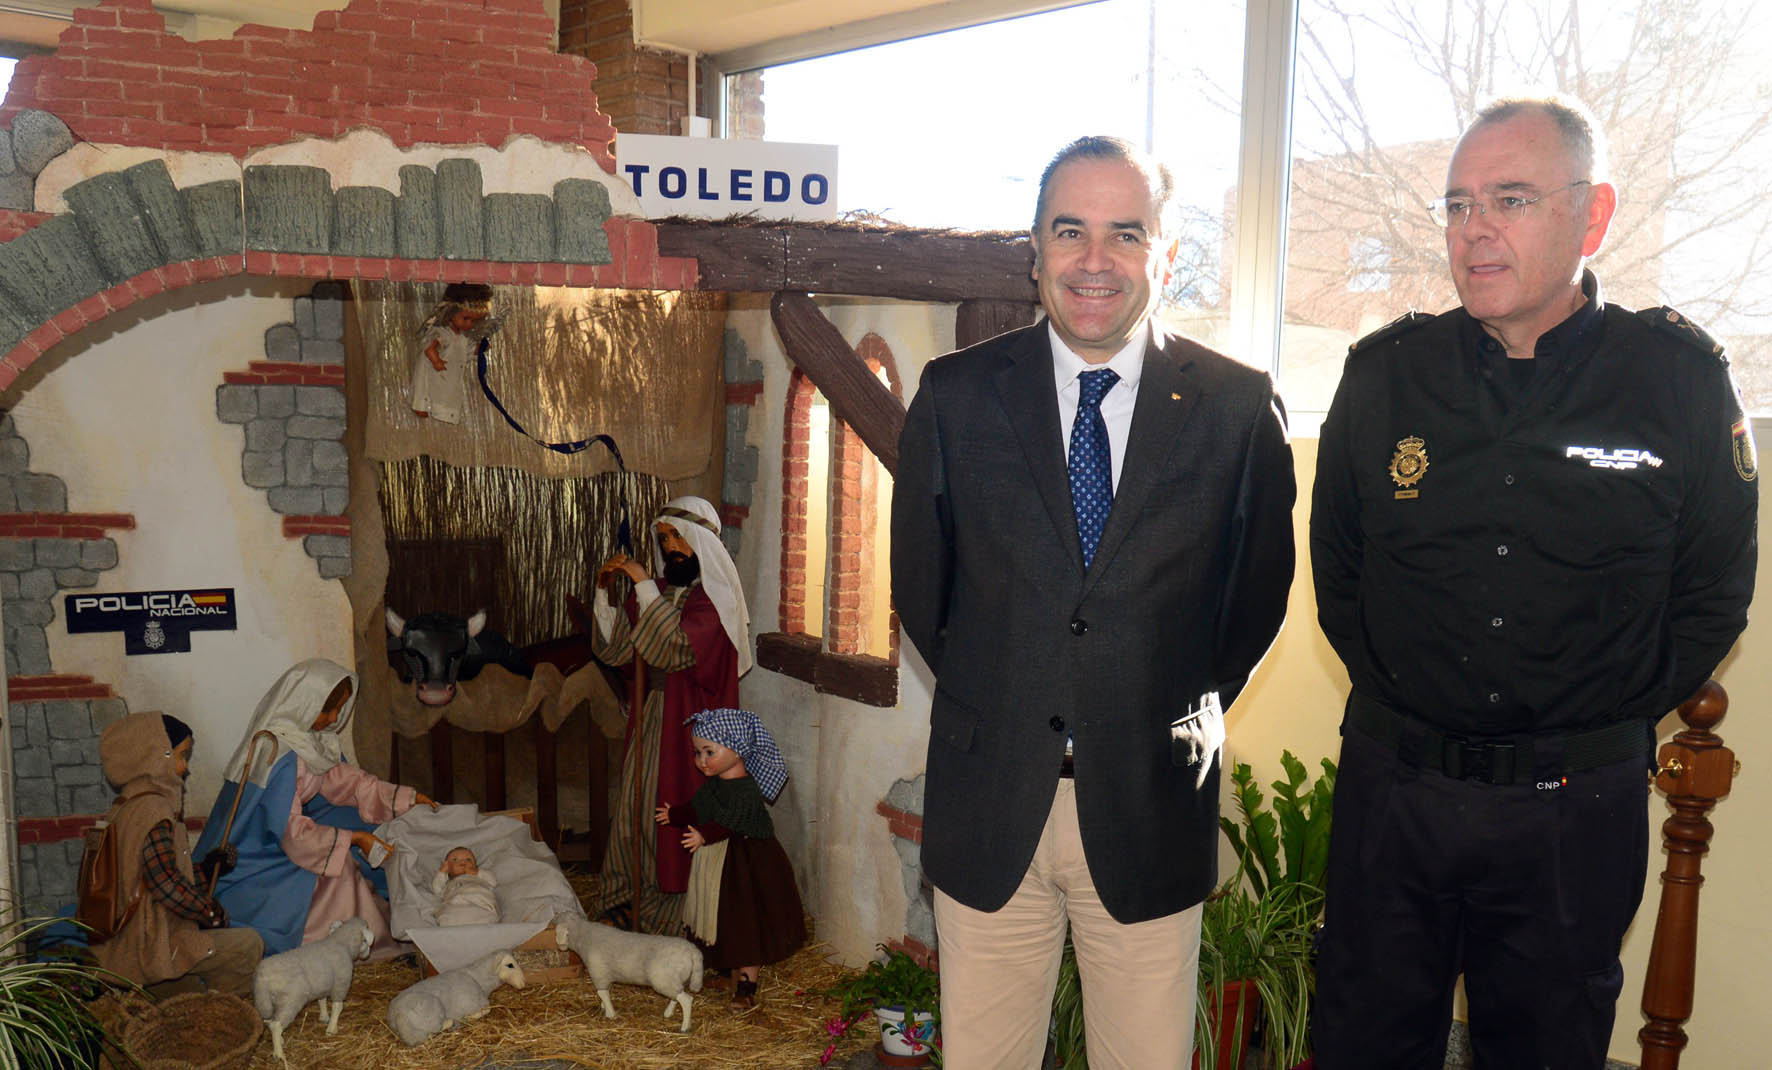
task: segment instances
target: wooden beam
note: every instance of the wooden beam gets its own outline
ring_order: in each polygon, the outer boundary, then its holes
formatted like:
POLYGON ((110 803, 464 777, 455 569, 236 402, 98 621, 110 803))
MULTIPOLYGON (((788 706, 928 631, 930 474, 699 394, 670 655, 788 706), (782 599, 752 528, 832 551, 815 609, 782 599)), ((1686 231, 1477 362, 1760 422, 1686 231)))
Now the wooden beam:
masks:
POLYGON ((772 317, 787 354, 825 396, 834 414, 852 427, 890 475, 896 472, 898 436, 906 415, 902 405, 853 350, 813 300, 804 293, 776 293, 771 301, 772 317))
POLYGON ((696 258, 699 266, 699 289, 747 292, 803 291, 823 294, 870 296, 922 301, 953 302, 975 299, 1036 303, 1039 297, 1030 276, 1033 249, 1027 239, 940 234, 912 231, 864 231, 815 226, 750 226, 714 223, 660 223, 657 228, 660 255, 696 258))
POLYGON ((482 732, 484 751, 485 792, 482 809, 496 811, 503 810, 507 807, 505 734, 495 731, 482 732))
MULTIPOLYGON (((537 816, 543 841, 551 849, 558 850, 561 844, 558 802, 557 741, 555 733, 548 731, 542 717, 538 714, 533 717, 532 728, 536 757, 537 816)), ((598 731, 593 723, 589 729, 594 735, 598 731)))
POLYGON ((1002 301, 969 300, 961 303, 956 312, 956 348, 963 349, 1011 330, 1030 325, 1035 322, 1039 309, 1038 303, 1002 301))
POLYGON ((454 777, 451 726, 447 719, 440 719, 433 727, 430 732, 432 767, 432 798, 440 803, 454 803, 454 777))

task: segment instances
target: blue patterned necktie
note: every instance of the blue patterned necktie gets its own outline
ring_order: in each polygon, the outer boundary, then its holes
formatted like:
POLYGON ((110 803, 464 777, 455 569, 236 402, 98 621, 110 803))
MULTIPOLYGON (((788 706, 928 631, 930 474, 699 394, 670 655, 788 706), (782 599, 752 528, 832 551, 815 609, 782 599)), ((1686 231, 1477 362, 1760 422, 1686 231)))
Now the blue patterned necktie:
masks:
POLYGON ((1090 566, 1113 501, 1111 451, 1106 425, 1100 411, 1100 405, 1105 395, 1120 380, 1118 374, 1108 368, 1079 373, 1080 396, 1070 439, 1068 459, 1070 488, 1085 568, 1090 566))

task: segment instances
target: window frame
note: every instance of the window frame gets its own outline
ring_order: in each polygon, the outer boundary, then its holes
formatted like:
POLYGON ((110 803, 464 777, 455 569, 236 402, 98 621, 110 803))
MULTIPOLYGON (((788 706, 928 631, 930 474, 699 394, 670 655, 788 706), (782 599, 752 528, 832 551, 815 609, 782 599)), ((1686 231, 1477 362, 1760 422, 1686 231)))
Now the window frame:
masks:
MULTIPOLYGON (((888 650, 884 656, 860 652, 868 624, 861 611, 870 602, 859 586, 870 579, 874 538, 857 524, 870 513, 861 497, 868 485, 859 473, 871 457, 858 434, 833 411, 830 415, 828 473, 821 487, 812 484, 810 421, 805 418, 818 388, 797 366, 790 374, 784 409, 782 441, 781 554, 777 628, 757 636, 757 662, 760 667, 812 683, 816 690, 873 706, 897 706, 900 633, 896 612, 888 607, 888 650), (827 520, 822 601, 813 602, 809 572, 809 503, 814 493, 824 494, 827 520), (789 628, 816 613, 821 617, 820 634, 789 628), (848 477, 846 461, 856 461, 857 476, 848 477), (854 518, 845 512, 845 504, 856 505, 854 518), (842 561, 855 557, 855 567, 846 569, 842 561)), ((893 396, 903 399, 902 379, 890 345, 871 330, 855 345, 855 352, 875 374, 884 373, 893 396)), ((873 591, 873 597, 890 597, 888 592, 873 591)))

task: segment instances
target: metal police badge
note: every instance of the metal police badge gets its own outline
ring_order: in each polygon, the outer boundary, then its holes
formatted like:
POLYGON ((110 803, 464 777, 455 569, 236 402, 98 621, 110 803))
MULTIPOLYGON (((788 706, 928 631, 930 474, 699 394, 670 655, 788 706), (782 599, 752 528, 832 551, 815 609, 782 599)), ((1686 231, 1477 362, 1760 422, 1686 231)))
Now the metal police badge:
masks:
POLYGON ((1731 430, 1733 459, 1739 477, 1744 481, 1753 482, 1757 476, 1757 453, 1748 420, 1744 418, 1734 424, 1731 430))
POLYGON ((1415 436, 1410 436, 1398 441, 1396 451, 1390 460, 1389 475, 1398 486, 1404 488, 1395 492, 1394 498, 1398 500, 1416 499, 1420 492, 1414 487, 1421 479, 1429 465, 1424 440, 1415 436))

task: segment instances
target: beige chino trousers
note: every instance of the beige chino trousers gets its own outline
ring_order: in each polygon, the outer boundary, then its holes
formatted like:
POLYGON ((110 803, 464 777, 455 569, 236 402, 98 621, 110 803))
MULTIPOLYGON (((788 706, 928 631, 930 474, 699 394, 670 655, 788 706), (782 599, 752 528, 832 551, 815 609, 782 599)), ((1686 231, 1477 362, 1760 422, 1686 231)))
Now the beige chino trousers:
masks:
POLYGON ((934 902, 940 961, 943 1054, 948 1070, 1037 1070, 1041 1063, 1066 928, 1070 930, 1080 971, 1089 1063, 1100 1070, 1184 1070, 1191 1062, 1202 906, 1148 921, 1125 925, 1112 919, 1100 902, 1083 853, 1072 780, 1061 778, 1040 842, 1019 888, 1003 908, 989 913, 964 906, 936 888, 934 902))

